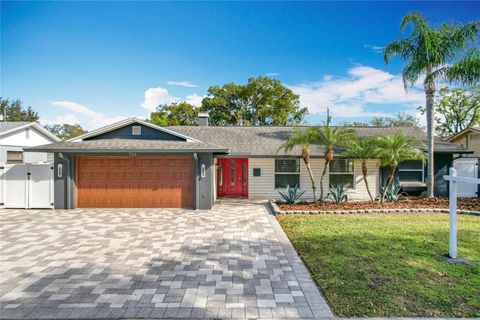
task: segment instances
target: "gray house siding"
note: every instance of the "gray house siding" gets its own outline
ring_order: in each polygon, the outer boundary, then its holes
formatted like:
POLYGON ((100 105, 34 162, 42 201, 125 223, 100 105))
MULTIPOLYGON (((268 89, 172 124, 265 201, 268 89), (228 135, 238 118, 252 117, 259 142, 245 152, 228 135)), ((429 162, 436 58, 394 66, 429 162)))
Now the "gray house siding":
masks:
POLYGON ((186 139, 177 136, 146 126, 138 124, 131 124, 124 127, 89 138, 84 139, 87 140, 110 139, 130 139, 153 140, 181 141, 186 141, 186 139), (141 126, 141 135, 132 135, 132 126, 141 126))
POLYGON ((453 164, 453 154, 435 154, 434 159, 434 194, 437 196, 448 196, 449 193, 448 182, 442 177, 449 174, 449 169, 453 164))
POLYGON ((214 165, 213 160, 213 155, 210 153, 199 153, 198 156, 198 165, 196 174, 196 178, 198 182, 199 189, 198 196, 198 209, 210 209, 213 204, 213 198, 214 198, 212 185, 214 165), (202 177, 202 165, 206 166, 205 167, 205 177, 202 177))
POLYGON ((72 209, 76 207, 75 194, 76 196, 75 187, 75 157, 62 155, 62 157, 57 153, 55 153, 54 158, 54 205, 55 209, 72 209), (59 165, 64 166, 60 171, 59 165), (61 173, 61 176, 58 175, 61 173))

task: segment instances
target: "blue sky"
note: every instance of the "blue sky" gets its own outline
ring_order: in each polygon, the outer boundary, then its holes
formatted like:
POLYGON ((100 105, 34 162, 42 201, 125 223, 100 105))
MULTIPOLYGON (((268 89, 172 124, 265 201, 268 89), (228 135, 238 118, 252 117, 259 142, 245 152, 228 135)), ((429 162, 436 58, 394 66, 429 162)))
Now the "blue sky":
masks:
POLYGON ((402 111, 416 114, 415 107, 423 103, 423 95, 419 89, 406 94, 401 84, 400 71, 403 63, 396 58, 389 66, 384 64, 380 51, 382 46, 401 35, 399 28, 400 19, 411 9, 425 14, 432 23, 452 21, 464 22, 479 18, 480 3, 472 2, 240 2, 114 2, 1 2, 1 97, 21 99, 40 113, 42 124, 58 122, 77 122, 90 129, 130 116, 146 117, 158 103, 186 100, 197 105, 210 85, 221 85, 227 82, 245 83, 250 76, 270 75, 280 80, 300 95, 302 105, 309 107, 308 123, 324 121, 326 106, 331 108, 334 122, 362 121, 376 115, 387 115, 402 111))

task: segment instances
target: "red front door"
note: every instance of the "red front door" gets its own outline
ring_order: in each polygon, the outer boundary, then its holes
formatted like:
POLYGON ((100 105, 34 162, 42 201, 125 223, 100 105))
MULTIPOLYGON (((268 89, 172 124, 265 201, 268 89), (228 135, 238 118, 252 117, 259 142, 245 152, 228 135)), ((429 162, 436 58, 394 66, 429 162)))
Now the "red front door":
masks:
POLYGON ((231 196, 248 197, 248 159, 238 158, 240 159, 228 158, 219 158, 217 161, 217 187, 219 196, 231 196))

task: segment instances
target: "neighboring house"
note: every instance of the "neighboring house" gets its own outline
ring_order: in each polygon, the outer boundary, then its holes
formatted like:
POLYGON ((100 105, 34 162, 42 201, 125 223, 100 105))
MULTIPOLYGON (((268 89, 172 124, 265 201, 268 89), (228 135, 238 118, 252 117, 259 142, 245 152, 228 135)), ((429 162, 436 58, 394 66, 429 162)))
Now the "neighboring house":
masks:
MULTIPOLYGON (((280 144, 292 134, 294 127, 268 126, 236 126, 220 127, 208 126, 208 118, 201 115, 200 126, 161 127, 133 118, 118 122, 67 141, 31 148, 38 152, 55 152, 55 208, 98 207, 187 207, 197 209, 210 209, 218 196, 243 197, 253 199, 279 199, 278 191, 288 185, 297 185, 305 192, 304 199, 312 199, 311 185, 306 168, 300 157, 300 148, 295 148, 290 152, 278 151, 280 144)), ((369 199, 362 178, 361 161, 337 157, 331 162, 324 184, 326 194, 330 185, 343 184, 349 188, 350 199, 369 199)), ((435 161, 436 194, 447 195, 447 185, 442 177, 451 165, 454 154, 469 152, 464 148, 437 138, 435 142, 435 161)), ((424 186, 425 168, 421 163, 410 162, 400 167, 399 178, 402 183, 417 183, 416 187, 424 186)), ((372 191, 378 193, 382 177, 379 161, 371 159, 367 164, 369 172, 368 179, 372 191)), ((318 185, 324 164, 324 147, 312 145, 312 167, 318 185)), ((370 127, 353 127, 360 138, 381 134, 393 134, 400 128, 370 127)), ((426 140, 426 134, 417 128, 401 128, 405 133, 426 140)))
POLYGON ((32 147, 60 141, 60 139, 36 122, 0 122, 0 163, 32 163, 53 161, 53 153, 24 152, 23 147, 32 147))
POLYGON ((448 139, 448 141, 461 146, 469 150, 473 151, 473 156, 480 157, 480 127, 472 127, 464 130, 455 135, 448 139))

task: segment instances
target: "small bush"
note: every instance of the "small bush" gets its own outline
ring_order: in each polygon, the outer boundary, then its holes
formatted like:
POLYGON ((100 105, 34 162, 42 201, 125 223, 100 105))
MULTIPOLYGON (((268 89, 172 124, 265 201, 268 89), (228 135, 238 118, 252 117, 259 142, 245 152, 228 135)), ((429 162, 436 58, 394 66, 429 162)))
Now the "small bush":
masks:
POLYGON ((332 187, 329 189, 329 193, 327 194, 327 198, 331 200, 335 203, 340 204, 346 202, 347 202, 348 198, 347 191, 344 185, 337 185, 336 187, 332 187))
MULTIPOLYGON (((386 191, 385 201, 390 202, 397 202, 408 198, 408 196, 405 192, 401 192, 401 187, 399 182, 398 181, 394 181, 387 192, 386 191)), ((387 186, 383 185, 380 190, 380 195, 376 196, 376 200, 380 200, 384 191, 386 187, 387 186)))
POLYGON ((280 191, 280 189, 278 192, 287 204, 295 204, 305 192, 306 191, 299 191, 298 186, 293 187, 292 189, 289 184, 287 187, 284 191, 280 191))

